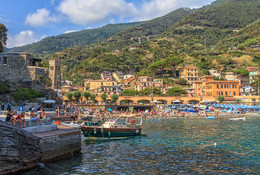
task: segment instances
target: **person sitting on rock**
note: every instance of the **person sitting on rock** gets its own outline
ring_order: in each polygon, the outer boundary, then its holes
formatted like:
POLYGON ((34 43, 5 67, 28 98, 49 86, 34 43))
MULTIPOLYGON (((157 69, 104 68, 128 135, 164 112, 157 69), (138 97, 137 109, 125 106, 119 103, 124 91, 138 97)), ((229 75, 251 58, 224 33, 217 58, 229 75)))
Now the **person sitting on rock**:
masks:
POLYGON ((14 112, 11 107, 8 111, 6 118, 6 122, 12 122, 13 124, 14 125, 15 125, 16 119, 12 116, 16 113, 16 109, 14 112))
POLYGON ((26 123, 25 116, 25 112, 24 111, 16 117, 16 120, 19 124, 20 122, 20 128, 22 128, 22 124, 23 124, 23 128, 25 128, 25 121, 26 123))
POLYGON ((37 125, 39 125, 40 121, 40 117, 36 116, 35 117, 34 110, 32 110, 31 113, 30 118, 31 116, 31 121, 37 121, 37 125))

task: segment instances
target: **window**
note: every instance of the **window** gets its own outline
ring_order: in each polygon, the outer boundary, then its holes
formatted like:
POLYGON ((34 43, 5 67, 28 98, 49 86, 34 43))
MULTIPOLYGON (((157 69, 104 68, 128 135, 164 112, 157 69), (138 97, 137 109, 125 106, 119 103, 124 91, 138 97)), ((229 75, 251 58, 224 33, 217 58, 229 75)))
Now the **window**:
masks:
POLYGON ((225 93, 226 97, 228 94, 226 91, 225 93))
POLYGON ((219 91, 217 91, 217 95, 220 95, 219 91))
POLYGON ((235 97, 236 94, 234 90, 233 94, 235 97))
POLYGON ((221 84, 221 88, 223 88, 223 84, 221 84))
POLYGON ((230 88, 232 88, 232 85, 230 85, 230 88))
POLYGON ((217 84, 217 88, 219 88, 219 84, 217 84))
POLYGON ((223 95, 223 92, 221 92, 221 95, 223 95))
POLYGON ((103 82, 101 82, 101 85, 103 85, 103 82))
POLYGON ((6 64, 7 66, 7 57, 3 57, 3 64, 6 64))
POLYGON ((232 96, 232 92, 230 90, 229 95, 232 96))

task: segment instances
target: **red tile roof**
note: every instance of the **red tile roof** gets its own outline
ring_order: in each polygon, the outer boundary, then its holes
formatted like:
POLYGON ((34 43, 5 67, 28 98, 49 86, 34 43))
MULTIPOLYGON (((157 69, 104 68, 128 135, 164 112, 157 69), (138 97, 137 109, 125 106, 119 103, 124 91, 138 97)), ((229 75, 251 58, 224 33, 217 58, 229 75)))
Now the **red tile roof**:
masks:
POLYGON ((186 65, 185 68, 198 68, 190 65, 186 65))

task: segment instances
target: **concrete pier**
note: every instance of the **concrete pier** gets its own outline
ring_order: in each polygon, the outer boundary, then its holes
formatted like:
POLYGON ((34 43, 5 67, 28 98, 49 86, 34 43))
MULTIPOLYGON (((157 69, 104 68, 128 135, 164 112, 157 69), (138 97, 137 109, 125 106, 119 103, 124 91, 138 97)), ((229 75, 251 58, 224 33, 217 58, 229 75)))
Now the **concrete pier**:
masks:
POLYGON ((47 132, 38 133, 32 134, 35 136, 39 138, 40 138, 40 146, 42 154, 42 156, 41 161, 44 162, 62 158, 68 156, 73 155, 73 154, 81 151, 81 132, 79 129, 75 129, 70 127, 61 125, 57 125, 58 129, 53 131, 47 132))

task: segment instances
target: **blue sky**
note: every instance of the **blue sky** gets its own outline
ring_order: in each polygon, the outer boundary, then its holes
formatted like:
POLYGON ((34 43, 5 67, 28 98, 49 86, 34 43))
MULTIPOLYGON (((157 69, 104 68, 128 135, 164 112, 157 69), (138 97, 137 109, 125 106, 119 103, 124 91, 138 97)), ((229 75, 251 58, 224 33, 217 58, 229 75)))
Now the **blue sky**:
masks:
POLYGON ((8 29, 7 35, 8 33, 7 47, 9 48, 17 46, 20 46, 38 41, 49 36, 53 36, 74 31, 100 27, 110 23, 123 23, 137 21, 149 20, 166 14, 181 7, 197 8, 210 3, 215 0, 0 0, 0 23, 3 23, 8 29))

